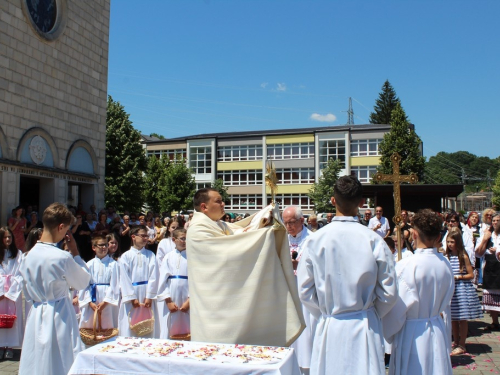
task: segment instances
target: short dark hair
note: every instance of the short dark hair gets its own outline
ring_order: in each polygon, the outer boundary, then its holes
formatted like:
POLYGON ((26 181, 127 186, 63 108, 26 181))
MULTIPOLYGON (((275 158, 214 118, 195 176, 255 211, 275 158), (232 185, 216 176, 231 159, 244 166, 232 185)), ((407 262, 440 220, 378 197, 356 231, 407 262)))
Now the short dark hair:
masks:
POLYGON ((143 230, 147 232, 148 230, 146 226, 144 225, 137 225, 133 227, 132 227, 130 231, 130 236, 135 235, 140 231, 143 230))
POLYGON ((385 237, 384 240, 390 249, 392 250, 396 249, 395 242, 393 238, 389 237, 385 237))
POLYGON ((430 209, 423 209, 418 211, 415 215, 413 219, 413 224, 414 228, 418 233, 421 238, 424 242, 431 241, 435 241, 439 239, 441 235, 443 221, 439 214, 430 209))
POLYGON ((193 201, 194 209, 199 212, 201 211, 201 204, 204 203, 208 203, 209 199, 209 192, 212 191, 218 193, 219 193, 218 190, 211 188, 203 188, 198 190, 195 194, 193 198, 193 201))
POLYGON ((358 207, 363 197, 363 189, 362 185, 356 177, 352 176, 341 176, 337 181, 334 186, 334 196, 336 204, 341 210, 345 211, 349 211, 353 209, 358 207))

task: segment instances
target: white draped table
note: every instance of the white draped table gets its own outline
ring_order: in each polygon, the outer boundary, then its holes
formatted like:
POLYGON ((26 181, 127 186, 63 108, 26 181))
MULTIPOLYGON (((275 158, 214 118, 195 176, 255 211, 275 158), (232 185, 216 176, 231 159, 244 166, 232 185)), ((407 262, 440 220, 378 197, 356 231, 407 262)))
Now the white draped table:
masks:
POLYGON ((216 344, 196 342, 187 342, 167 340, 116 337, 112 339, 90 348, 78 354, 68 374, 139 375, 168 374, 183 375, 221 375, 261 374, 272 375, 301 375, 293 348, 269 348, 228 344, 216 344), (269 360, 262 358, 270 355, 273 359, 269 360), (206 353, 201 356, 206 359, 200 359, 200 353, 206 353), (178 342, 181 346, 176 348, 178 342))

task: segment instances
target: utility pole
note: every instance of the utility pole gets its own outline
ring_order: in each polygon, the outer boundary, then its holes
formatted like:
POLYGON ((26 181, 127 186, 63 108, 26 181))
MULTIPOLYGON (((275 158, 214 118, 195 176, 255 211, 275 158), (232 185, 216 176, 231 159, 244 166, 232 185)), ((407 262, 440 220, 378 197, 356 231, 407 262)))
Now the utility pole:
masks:
POLYGON ((347 111, 343 111, 343 112, 347 112, 348 116, 347 125, 354 125, 354 119, 353 121, 354 114, 352 106, 352 100, 350 96, 349 99, 349 107, 347 111))

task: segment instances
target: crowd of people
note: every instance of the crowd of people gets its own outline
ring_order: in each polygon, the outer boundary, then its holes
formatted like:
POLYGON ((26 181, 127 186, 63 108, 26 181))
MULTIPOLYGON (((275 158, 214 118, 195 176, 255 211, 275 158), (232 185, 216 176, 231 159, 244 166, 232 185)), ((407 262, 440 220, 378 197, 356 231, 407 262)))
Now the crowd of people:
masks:
MULTIPOLYGON (((361 185, 354 177, 344 177, 337 182, 332 202, 336 207, 336 215, 329 214, 325 225, 320 227, 314 214, 306 223, 300 207, 286 207, 281 214, 288 235, 291 263, 296 279, 306 328, 292 345, 303 373, 325 374, 333 367, 346 374, 384 373, 384 362, 392 374, 451 374, 450 356, 466 353, 467 321, 481 317, 485 310, 493 317, 487 330, 499 330, 500 292, 500 215, 490 208, 481 213, 471 212, 466 219, 456 212, 441 213, 425 210, 414 213, 403 210, 399 245, 381 206, 375 208, 375 217, 369 208, 361 214, 357 208, 362 204, 361 185), (479 285, 483 288, 482 307, 476 289, 479 285), (358 360, 352 361, 352 350, 356 350, 358 360), (398 247, 403 259, 398 261, 398 247)), ((154 329, 145 337, 168 338, 189 335, 191 327, 188 275, 188 247, 186 242, 194 216, 161 217, 150 212, 143 215, 126 212, 120 216, 110 207, 96 214, 94 205, 87 214, 81 205, 72 209, 55 202, 45 210, 41 219, 35 210, 14 209, 6 227, 0 228, 0 284, 0 314, 16 314, 17 318, 12 328, 0 330, 0 357, 13 358, 12 348, 23 347, 19 374, 67 373, 75 357, 84 347, 78 334, 79 328, 93 328, 95 316, 100 316, 102 328, 118 328, 120 336, 136 336, 130 326, 146 317, 155 316, 154 329), (24 293, 26 322, 23 321, 22 293, 24 293)), ((202 189, 197 207, 223 236, 233 234, 229 225, 242 219, 225 214, 220 195, 212 189, 202 189)))

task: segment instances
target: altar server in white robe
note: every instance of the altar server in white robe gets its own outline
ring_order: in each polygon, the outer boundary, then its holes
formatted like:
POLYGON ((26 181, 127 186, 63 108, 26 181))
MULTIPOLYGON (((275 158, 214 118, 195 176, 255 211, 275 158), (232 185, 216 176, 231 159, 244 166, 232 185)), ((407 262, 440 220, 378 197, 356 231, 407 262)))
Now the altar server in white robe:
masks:
POLYGON ((414 255, 404 259, 397 263, 396 268, 399 296, 396 304, 388 314, 383 318, 384 328, 384 335, 388 342, 392 343, 392 349, 389 374, 419 375, 424 374, 452 374, 452 370, 450 358, 451 344, 451 330, 450 305, 454 290, 454 280, 453 273, 450 263, 442 254, 437 252, 435 244, 439 243, 442 220, 437 214, 430 210, 421 210, 414 216, 413 223, 414 230, 412 235, 416 245, 414 255))
POLYGON ((77 320, 68 292, 70 286, 78 290, 83 289, 89 284, 90 276, 86 264, 80 257, 76 243, 69 230, 71 224, 76 221, 71 212, 62 203, 53 203, 44 211, 42 220, 44 225, 44 229, 41 239, 31 250, 21 264, 20 271, 23 278, 23 287, 26 298, 34 302, 27 319, 19 371, 19 375, 62 374, 67 374, 76 356, 83 348, 83 344, 80 338, 77 320), (60 249, 55 245, 64 238, 69 252, 60 249))
POLYGON ((180 226, 176 218, 175 218, 169 221, 168 228, 165 234, 165 238, 164 238, 159 242, 156 255, 156 258, 158 269, 160 268, 162 263, 163 259, 167 254, 175 249, 175 245, 173 241, 173 232, 180 226))
POLYGON ((22 287, 22 278, 19 271, 22 255, 21 251, 17 249, 13 234, 8 227, 0 228, 0 268, 0 313, 5 314, 16 315, 17 317, 12 328, 0 329, 0 358, 13 359, 13 348, 20 348, 22 344, 24 326, 23 322, 22 301, 21 295, 22 287))
POLYGON ((363 203, 361 183, 354 176, 342 176, 335 184, 332 202, 336 207, 336 216, 327 227, 312 234, 306 244, 298 269, 299 294, 302 302, 311 313, 319 320, 314 339, 310 374, 384 374, 384 353, 381 317, 385 316, 395 303, 397 296, 393 256, 382 237, 357 222, 357 210, 363 203))
POLYGON ((189 334, 190 330, 189 299, 186 241, 186 231, 183 227, 172 232, 175 245, 175 250, 167 254, 164 259, 160 270, 158 295, 157 299, 159 305, 163 305, 163 310, 159 308, 160 314, 163 313, 159 318, 161 331, 160 338, 168 340, 171 336, 189 334))
POLYGON ((95 310, 97 310, 101 318, 101 327, 105 329, 118 327, 118 306, 119 294, 117 277, 112 275, 117 272, 118 267, 118 263, 108 255, 108 242, 106 236, 99 235, 92 238, 92 248, 96 255, 96 257, 87 263, 91 276, 90 284, 84 289, 79 292, 79 302, 81 310, 80 328, 93 328, 95 310))
POLYGON ((130 328, 129 313, 133 314, 133 309, 143 308, 152 309, 153 316, 156 317, 153 332, 143 337, 157 338, 160 333, 157 304, 152 302, 156 300, 158 287, 158 273, 155 255, 153 252, 144 248, 147 243, 148 239, 147 229, 145 225, 138 225, 130 230, 133 246, 120 257, 119 264, 119 272, 120 278, 119 282, 122 296, 118 317, 118 328, 121 336, 133 337, 135 334, 130 328))

